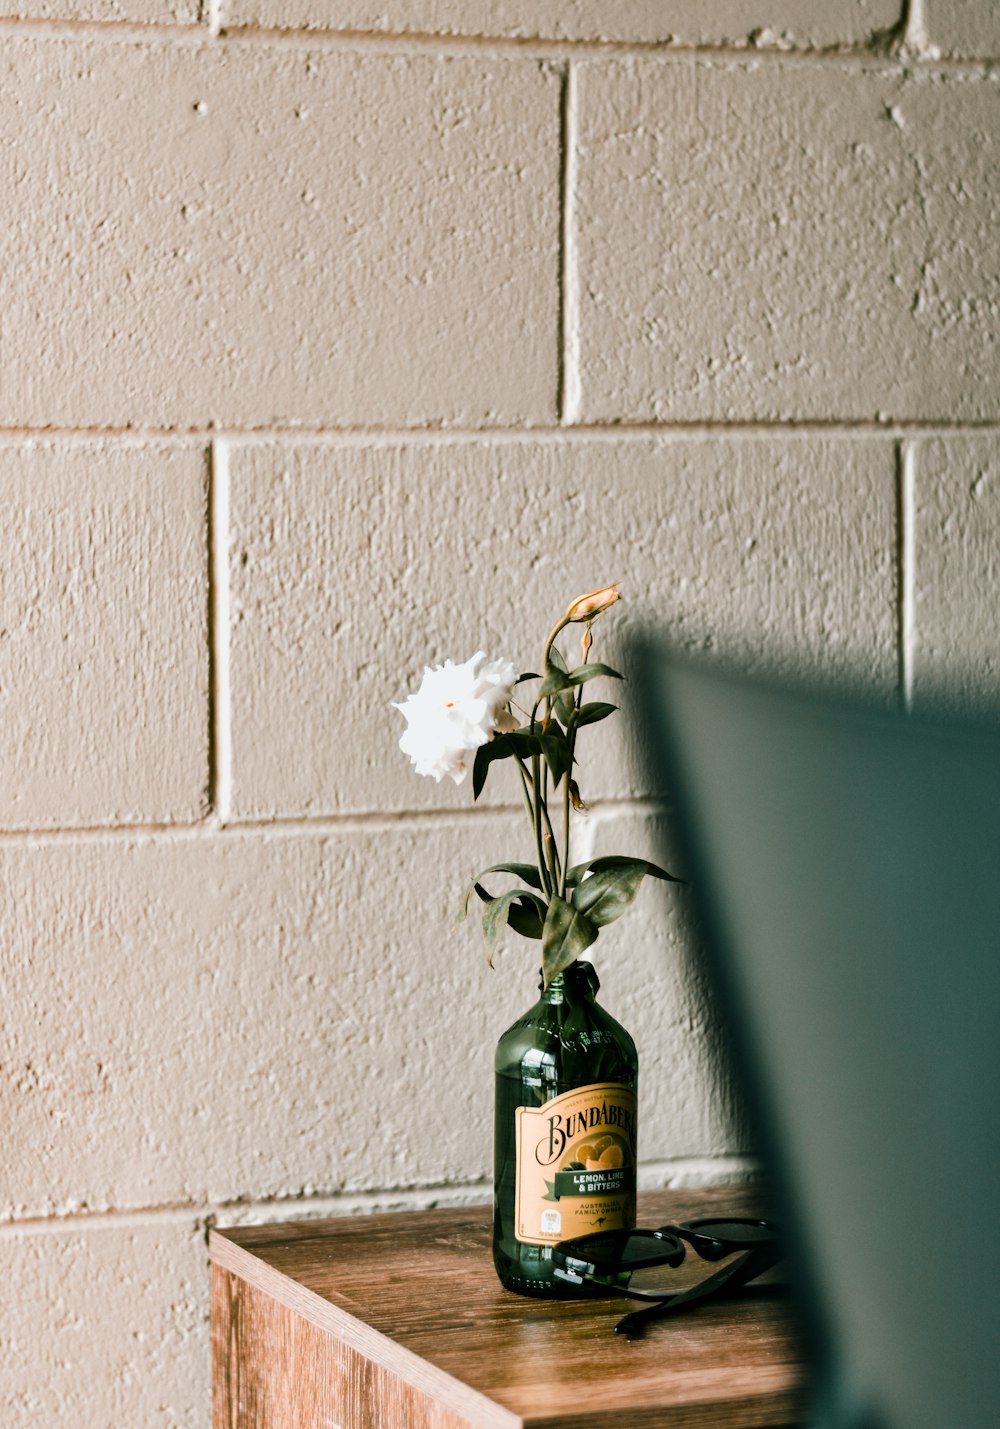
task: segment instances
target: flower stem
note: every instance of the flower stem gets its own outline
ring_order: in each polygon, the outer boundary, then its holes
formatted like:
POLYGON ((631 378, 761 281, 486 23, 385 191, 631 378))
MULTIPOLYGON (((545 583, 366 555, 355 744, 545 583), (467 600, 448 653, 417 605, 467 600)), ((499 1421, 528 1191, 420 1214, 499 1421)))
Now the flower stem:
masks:
MULTIPOLYGON (((543 767, 540 755, 532 755, 531 785, 534 793, 531 809, 540 874, 550 898, 560 889, 565 892, 565 866, 561 867, 557 842, 547 808, 547 766, 543 767), (551 858, 548 863, 545 858, 544 845, 547 841, 551 858), (546 828, 546 836, 543 841, 542 824, 543 818, 546 828)), ((550 651, 558 634, 569 622, 568 616, 563 615, 547 636, 543 656, 543 672, 548 673, 550 651)), ((532 734, 536 733, 536 719, 542 699, 536 698, 532 706, 529 727, 532 734)), ((547 698, 544 731, 551 718, 551 700, 547 698)))
MULTIPOLYGON (((556 638, 569 621, 567 616, 562 616, 548 635, 543 652, 543 676, 548 673, 550 652, 556 638)), ((534 732, 537 711, 541 702, 541 698, 536 698, 533 705, 530 718, 530 729, 534 732)))
MULTIPOLYGON (((570 767, 565 776, 563 795, 563 869, 559 896, 566 900, 566 878, 569 867, 570 779, 577 732, 577 725, 573 720, 568 734, 570 749, 570 767)), ((588 621, 582 643, 582 659, 585 666, 588 660, 591 646, 590 623, 588 621)), ((579 711, 582 701, 583 686, 578 684, 574 697, 574 710, 579 711)))
POLYGON ((532 756, 532 783, 534 791, 533 811, 533 824, 537 857, 540 871, 548 893, 551 896, 555 890, 552 883, 544 853, 542 833, 542 818, 541 814, 542 806, 540 790, 540 756, 536 754, 532 756))
POLYGON ((536 816, 535 804, 530 790, 536 787, 521 756, 515 753, 515 760, 518 766, 525 804, 535 837, 537 864, 543 892, 551 897, 555 887, 544 856, 540 824, 536 816))
POLYGON ((549 660, 549 654, 556 638, 569 622, 568 617, 564 615, 555 625, 547 638, 543 655, 543 670, 547 672, 549 660))
POLYGON ((569 789, 569 774, 567 773, 565 780, 563 807, 563 835, 564 857, 560 895, 565 901, 566 895, 566 878, 569 866, 569 808, 570 804, 569 789))
POLYGON ((560 861, 557 842, 550 819, 547 807, 547 802, 543 800, 541 807, 543 817, 546 828, 544 839, 551 852, 551 871, 554 891, 560 887, 560 861))
MULTIPOLYGON (((543 759, 541 767, 541 780, 540 807, 545 826, 544 841, 549 851, 549 864, 552 877, 554 891, 558 889, 560 881, 560 863, 557 842, 548 812, 549 769, 547 763, 543 759)), ((547 730, 551 717, 551 700, 546 700, 546 719, 543 725, 543 732, 547 730)))

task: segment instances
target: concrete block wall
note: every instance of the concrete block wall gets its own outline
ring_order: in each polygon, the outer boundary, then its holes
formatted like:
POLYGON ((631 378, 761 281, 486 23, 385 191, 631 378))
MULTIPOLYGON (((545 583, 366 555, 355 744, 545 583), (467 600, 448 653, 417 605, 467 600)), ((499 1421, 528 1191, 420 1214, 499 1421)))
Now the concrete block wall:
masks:
MULTIPOLYGON (((689 645, 740 654, 751 666, 859 679, 888 701, 994 699, 1000 683, 995 611, 1000 523, 999 10, 970 0, 670 0, 418 0, 0 0, 0 119, 6 175, 0 319, 0 1240, 10 1285, 0 1301, 0 1420, 6 1428, 208 1425, 207 1227, 212 1221, 366 1210, 488 1195, 493 1042, 533 995, 535 955, 513 946, 488 973, 473 929, 451 926, 458 891, 479 866, 529 853, 516 792, 495 775, 480 808, 467 788, 417 779, 397 748, 400 700, 430 662, 484 648, 530 667, 551 617, 577 592, 619 577, 626 599, 596 633, 611 663, 630 624, 658 618, 689 645)), ((642 1144, 646 1182, 725 1179, 753 1164, 710 1049, 710 1014, 691 969, 683 896, 655 888, 597 945, 606 1003, 635 1033, 643 1059, 642 1144)), ((579 850, 653 851, 660 826, 626 736, 603 725, 580 776, 593 805, 579 850)))

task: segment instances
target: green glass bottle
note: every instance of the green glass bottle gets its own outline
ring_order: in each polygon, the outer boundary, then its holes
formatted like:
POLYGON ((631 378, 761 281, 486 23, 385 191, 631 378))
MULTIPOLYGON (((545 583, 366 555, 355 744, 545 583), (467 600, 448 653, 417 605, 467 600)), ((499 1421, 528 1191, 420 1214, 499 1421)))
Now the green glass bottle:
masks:
POLYGON ((599 1230, 635 1227, 637 1053, 630 1034, 595 1002, 600 983, 592 965, 578 960, 553 980, 535 1005, 503 1034, 496 1049, 493 1259, 502 1285, 516 1293, 544 1298, 577 1298, 596 1293, 555 1278, 550 1247, 563 1239, 599 1230))

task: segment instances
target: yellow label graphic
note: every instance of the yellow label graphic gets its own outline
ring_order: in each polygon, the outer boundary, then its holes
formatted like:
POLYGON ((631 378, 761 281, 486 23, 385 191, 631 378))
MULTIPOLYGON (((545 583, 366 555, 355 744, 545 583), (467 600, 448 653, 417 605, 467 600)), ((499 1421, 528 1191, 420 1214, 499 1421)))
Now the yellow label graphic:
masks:
POLYGON ((516 1169, 515 1236, 520 1242, 543 1245, 598 1230, 631 1229, 635 1224, 636 1158, 636 1097, 633 1090, 618 1083, 601 1083, 580 1087, 552 1099, 539 1108, 518 1107, 515 1113, 516 1169))

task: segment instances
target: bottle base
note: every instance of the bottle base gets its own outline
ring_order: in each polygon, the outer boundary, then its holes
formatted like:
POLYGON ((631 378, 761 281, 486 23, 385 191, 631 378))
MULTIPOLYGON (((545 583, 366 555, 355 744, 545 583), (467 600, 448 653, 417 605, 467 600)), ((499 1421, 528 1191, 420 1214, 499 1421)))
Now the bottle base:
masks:
POLYGON ((596 1299, 607 1298, 609 1291, 603 1287, 585 1283, 578 1285, 551 1277, 519 1273, 519 1268, 502 1267, 495 1258, 494 1263, 498 1278, 505 1289, 521 1296, 537 1299, 564 1300, 596 1299))

